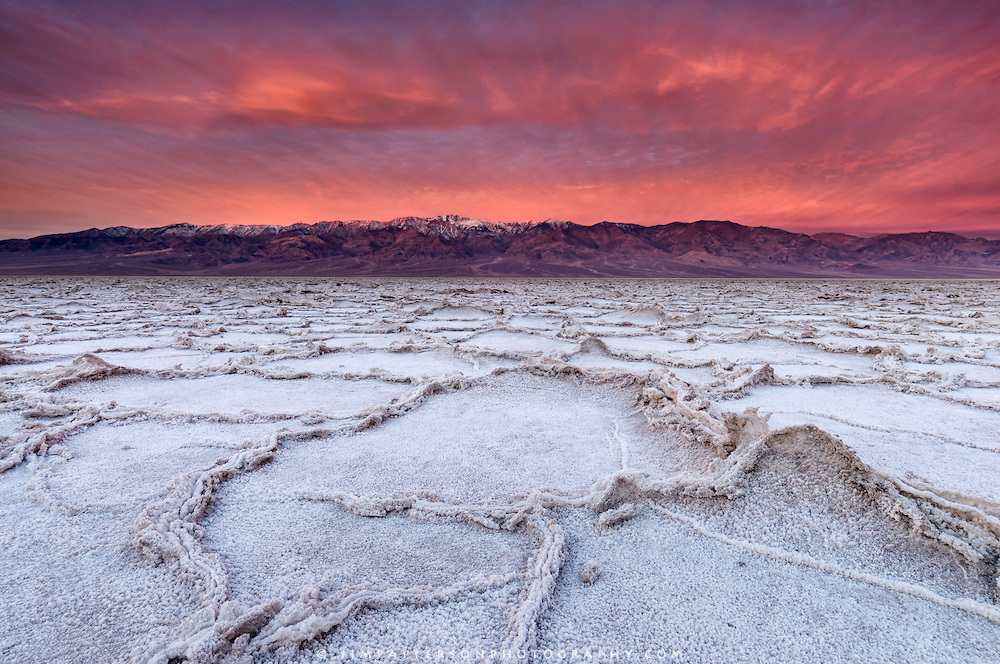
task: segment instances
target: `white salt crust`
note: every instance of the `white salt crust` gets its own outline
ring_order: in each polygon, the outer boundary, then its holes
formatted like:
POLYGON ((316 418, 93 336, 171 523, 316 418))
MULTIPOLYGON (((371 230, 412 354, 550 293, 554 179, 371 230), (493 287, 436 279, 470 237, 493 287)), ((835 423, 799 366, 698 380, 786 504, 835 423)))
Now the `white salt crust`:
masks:
POLYGON ((794 282, 253 279, 5 279, 0 321, 0 579, 3 584, 0 662, 142 662, 501 661, 552 656, 581 661, 830 662, 991 662, 1000 660, 1000 593, 996 565, 1000 544, 1000 414, 1000 315, 992 282, 794 282))

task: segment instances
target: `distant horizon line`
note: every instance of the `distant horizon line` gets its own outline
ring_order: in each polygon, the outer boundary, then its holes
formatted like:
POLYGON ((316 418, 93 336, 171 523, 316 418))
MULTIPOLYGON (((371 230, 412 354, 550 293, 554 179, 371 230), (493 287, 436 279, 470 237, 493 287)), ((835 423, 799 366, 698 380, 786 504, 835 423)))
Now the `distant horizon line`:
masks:
POLYGON ((587 227, 605 224, 651 228, 675 224, 726 223, 748 228, 758 228, 775 230, 812 237, 823 235, 838 235, 859 238, 873 238, 883 236, 937 233, 962 237, 972 240, 1000 240, 1000 229, 984 234, 981 230, 971 231, 910 230, 904 231, 859 233, 855 232, 833 231, 802 232, 788 230, 779 226, 747 224, 726 219, 699 219, 692 221, 674 221, 655 224, 644 224, 635 222, 603 220, 590 223, 560 219, 553 217, 520 221, 491 220, 457 214, 440 214, 430 216, 406 215, 385 219, 324 219, 314 222, 268 223, 195 223, 185 221, 156 226, 133 226, 122 224, 101 227, 93 226, 76 230, 69 230, 16 237, 2 237, 0 241, 15 240, 27 240, 44 237, 110 230, 120 228, 151 231, 179 227, 210 228, 263 228, 267 227, 286 228, 324 224, 355 224, 374 223, 389 224, 410 219, 428 221, 473 221, 491 225, 514 226, 535 226, 550 222, 555 222, 587 227))

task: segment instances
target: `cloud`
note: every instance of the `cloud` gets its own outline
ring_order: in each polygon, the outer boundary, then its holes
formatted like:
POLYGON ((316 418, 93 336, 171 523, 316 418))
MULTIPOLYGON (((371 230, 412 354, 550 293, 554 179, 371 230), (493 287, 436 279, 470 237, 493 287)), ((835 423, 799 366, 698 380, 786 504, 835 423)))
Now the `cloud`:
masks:
POLYGON ((1000 11, 993 2, 837 3, 716 3, 594 2, 292 2, 278 13, 270 4, 11 2, 0 8, 0 119, 6 138, 0 149, 0 172, 12 190, 1 219, 41 219, 49 209, 53 223, 69 224, 82 205, 93 222, 154 224, 166 219, 292 222, 324 218, 456 211, 501 219, 560 216, 586 222, 609 218, 646 223, 713 216, 826 230, 901 230, 911 225, 995 224, 985 212, 1000 206, 1000 194, 976 185, 997 158, 1000 11))

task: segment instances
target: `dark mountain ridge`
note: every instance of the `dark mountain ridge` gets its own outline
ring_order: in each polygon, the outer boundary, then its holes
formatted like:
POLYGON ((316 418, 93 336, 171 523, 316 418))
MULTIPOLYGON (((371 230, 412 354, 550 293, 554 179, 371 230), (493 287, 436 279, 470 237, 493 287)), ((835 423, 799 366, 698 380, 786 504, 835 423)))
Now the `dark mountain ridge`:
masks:
POLYGON ((623 277, 771 277, 1000 278, 1000 242, 939 232, 889 234, 866 238, 837 233, 803 234, 765 227, 749 227, 727 221, 676 222, 657 226, 604 222, 588 226, 556 220, 521 223, 488 222, 451 215, 431 218, 406 217, 385 222, 325 222, 290 225, 176 225, 144 229, 123 226, 0 241, 0 274, 94 275, 483 276, 623 277))

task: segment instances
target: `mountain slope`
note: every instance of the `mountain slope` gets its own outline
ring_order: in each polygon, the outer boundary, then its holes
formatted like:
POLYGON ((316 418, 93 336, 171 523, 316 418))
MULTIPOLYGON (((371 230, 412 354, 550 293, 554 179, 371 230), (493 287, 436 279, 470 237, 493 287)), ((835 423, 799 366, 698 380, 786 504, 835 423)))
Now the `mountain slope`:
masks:
POLYGON ((488 222, 451 215, 431 218, 406 217, 386 222, 322 222, 314 224, 244 226, 234 225, 197 226, 184 224, 148 229, 114 227, 0 242, 0 274, 210 275, 336 275, 642 277, 1000 277, 1000 242, 937 232, 895 234, 865 238, 833 233, 807 235, 763 227, 749 227, 726 221, 704 221, 651 226, 604 222, 589 226, 554 220, 516 224, 488 222))

